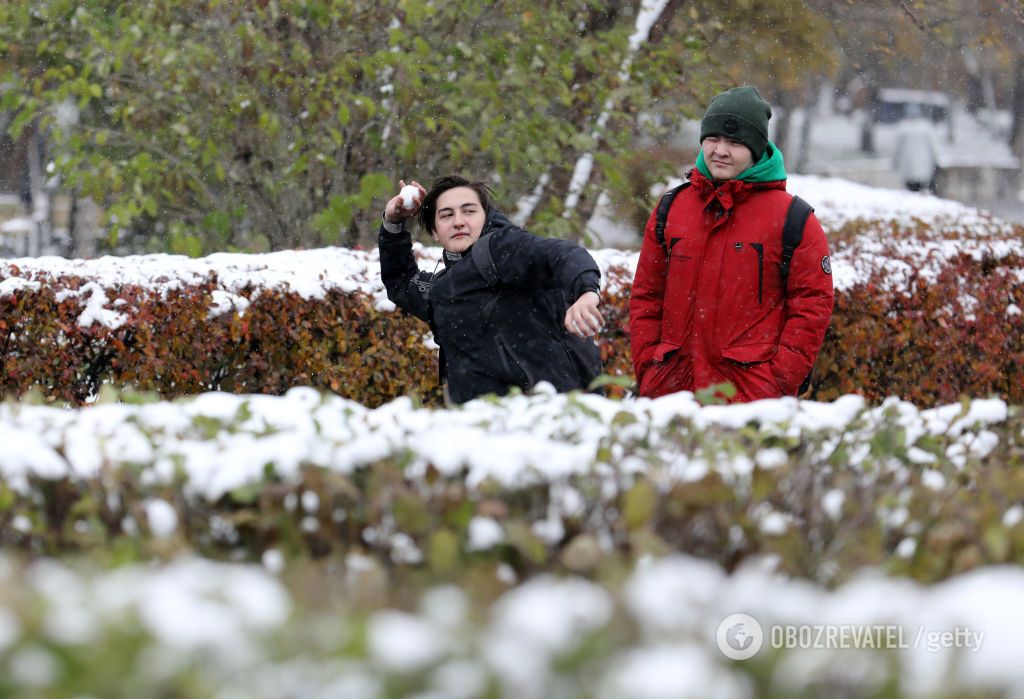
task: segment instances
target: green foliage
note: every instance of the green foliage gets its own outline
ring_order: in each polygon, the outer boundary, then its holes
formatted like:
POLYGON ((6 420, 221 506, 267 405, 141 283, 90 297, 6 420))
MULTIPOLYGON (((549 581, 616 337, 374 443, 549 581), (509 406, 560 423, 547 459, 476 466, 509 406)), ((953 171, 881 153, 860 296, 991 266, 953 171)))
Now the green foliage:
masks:
POLYGON ((704 1, 693 2, 692 13, 707 27, 708 39, 712 52, 737 57, 724 63, 723 68, 732 83, 760 85, 766 94, 801 93, 812 79, 831 76, 837 68, 837 54, 835 50, 832 24, 808 2, 791 2, 787 0, 757 0, 724 3, 704 1))
POLYGON ((735 396, 736 392, 735 386, 730 383, 726 382, 727 383, 715 384, 699 390, 696 392, 695 396, 702 405, 709 405, 724 404, 728 403, 731 398, 735 396))
POLYGON ((494 4, 468 0, 432 4, 406 1, 308 0, 298 3, 185 0, 84 0, 17 0, 0 5, 0 65, 4 108, 15 113, 9 129, 15 133, 39 120, 52 139, 56 167, 67 185, 101 202, 110 222, 111 242, 193 254, 229 249, 256 250, 322 246, 342 235, 345 245, 367 242, 375 231, 380 209, 401 178, 426 181, 454 170, 491 179, 506 209, 533 190, 544 173, 550 177, 534 219, 547 234, 576 235, 580 227, 561 215, 566 187, 577 158, 586 151, 602 155, 586 193, 590 199, 616 171, 639 109, 681 85, 695 58, 674 42, 694 36, 689 25, 676 26, 672 41, 646 45, 635 58, 628 82, 620 78, 637 7, 613 2, 540 3, 523 0, 494 4), (79 111, 76 121, 60 117, 71 104, 79 111), (607 125, 598 131, 598 116, 607 110, 607 125))

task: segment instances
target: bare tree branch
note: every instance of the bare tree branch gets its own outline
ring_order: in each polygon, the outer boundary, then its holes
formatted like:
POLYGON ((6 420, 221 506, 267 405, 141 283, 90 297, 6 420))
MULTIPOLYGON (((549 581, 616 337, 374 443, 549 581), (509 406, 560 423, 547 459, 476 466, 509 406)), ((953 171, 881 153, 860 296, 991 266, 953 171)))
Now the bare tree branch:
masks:
POLYGON ((667 34, 672 21, 675 16, 685 3, 685 0, 669 0, 659 17, 651 27, 648 38, 648 43, 652 45, 658 44, 664 39, 667 34))
POLYGON ((894 0, 894 2, 920 31, 924 33, 928 33, 928 29, 925 23, 916 16, 905 0, 894 0))
POLYGON ((1001 0, 1001 2, 1018 21, 1022 24, 1024 24, 1024 7, 1022 7, 1019 0, 1001 0))

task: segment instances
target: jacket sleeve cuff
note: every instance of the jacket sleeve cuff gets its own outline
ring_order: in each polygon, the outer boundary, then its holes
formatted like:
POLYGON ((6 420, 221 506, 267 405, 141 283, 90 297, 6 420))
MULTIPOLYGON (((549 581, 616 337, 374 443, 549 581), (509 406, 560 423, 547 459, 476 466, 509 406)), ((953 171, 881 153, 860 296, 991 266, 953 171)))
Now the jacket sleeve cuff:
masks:
POLYGON ((384 219, 383 214, 382 215, 382 230, 389 234, 397 234, 403 232, 405 229, 405 223, 404 219, 399 223, 393 223, 384 219))
POLYGON ((585 293, 591 291, 597 293, 600 297, 600 279, 599 272, 593 271, 589 271, 578 276, 574 284, 573 293, 573 299, 577 300, 585 293))

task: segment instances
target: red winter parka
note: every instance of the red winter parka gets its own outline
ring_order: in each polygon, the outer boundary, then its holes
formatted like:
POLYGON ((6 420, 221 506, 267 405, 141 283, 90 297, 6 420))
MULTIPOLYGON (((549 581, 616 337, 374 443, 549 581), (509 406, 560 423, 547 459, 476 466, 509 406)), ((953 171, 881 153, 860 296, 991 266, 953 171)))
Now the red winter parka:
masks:
POLYGON ((830 321, 834 299, 828 245, 820 224, 813 214, 806 220, 802 241, 792 257, 787 287, 783 288, 779 269, 782 255, 782 229, 791 198, 785 190, 785 180, 752 182, 736 179, 717 184, 696 170, 691 173, 691 185, 678 193, 668 214, 664 233, 669 255, 656 240, 654 211, 647 223, 630 299, 630 328, 633 363, 641 396, 654 397, 682 390, 694 391, 727 381, 736 387, 735 402, 795 394, 813 365, 830 321))

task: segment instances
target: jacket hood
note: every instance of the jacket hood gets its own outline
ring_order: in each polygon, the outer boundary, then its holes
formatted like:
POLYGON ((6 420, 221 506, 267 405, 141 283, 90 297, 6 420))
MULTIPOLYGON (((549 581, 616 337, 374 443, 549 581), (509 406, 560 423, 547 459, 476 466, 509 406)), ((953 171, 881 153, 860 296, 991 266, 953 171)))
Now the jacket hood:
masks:
MULTIPOLYGON (((760 160, 749 168, 738 175, 735 180, 754 183, 762 183, 778 181, 787 179, 783 155, 775 144, 769 141, 765 152, 760 160)), ((698 155, 696 164, 697 170, 709 180, 714 180, 705 162, 702 150, 698 155)))
POLYGON ((481 233, 481 238, 500 228, 509 227, 513 225, 504 213, 492 205, 487 214, 482 232, 481 233))

